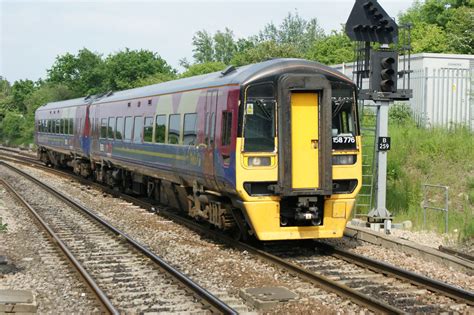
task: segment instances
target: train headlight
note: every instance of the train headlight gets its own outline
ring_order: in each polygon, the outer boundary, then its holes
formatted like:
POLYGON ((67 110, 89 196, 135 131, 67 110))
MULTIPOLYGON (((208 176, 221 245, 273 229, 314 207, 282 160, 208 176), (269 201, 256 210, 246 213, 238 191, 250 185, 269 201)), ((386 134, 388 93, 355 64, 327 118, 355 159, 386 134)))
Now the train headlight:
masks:
POLYGON ((251 166, 270 166, 271 164, 271 158, 269 157, 249 157, 248 160, 248 165, 251 166))
POLYGON ((356 160, 356 155, 333 155, 332 158, 332 164, 335 165, 350 165, 355 164, 356 160))

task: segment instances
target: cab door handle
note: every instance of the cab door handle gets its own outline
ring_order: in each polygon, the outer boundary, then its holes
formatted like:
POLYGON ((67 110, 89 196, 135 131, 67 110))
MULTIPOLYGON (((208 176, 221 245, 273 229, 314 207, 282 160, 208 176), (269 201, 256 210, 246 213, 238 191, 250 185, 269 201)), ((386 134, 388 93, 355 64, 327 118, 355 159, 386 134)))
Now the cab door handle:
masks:
POLYGON ((318 139, 313 139, 312 141, 311 139, 312 148, 314 149, 318 149, 318 139))

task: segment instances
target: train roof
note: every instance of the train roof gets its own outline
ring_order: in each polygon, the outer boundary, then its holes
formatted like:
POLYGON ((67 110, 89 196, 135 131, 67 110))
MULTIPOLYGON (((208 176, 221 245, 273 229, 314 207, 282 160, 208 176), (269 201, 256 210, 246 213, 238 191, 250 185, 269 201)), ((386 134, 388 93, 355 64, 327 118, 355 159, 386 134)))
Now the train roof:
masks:
POLYGON ((40 110, 85 105, 92 102, 96 104, 142 98, 188 90, 199 89, 215 86, 230 85, 244 85, 262 78, 290 71, 299 71, 322 74, 337 80, 341 80, 353 84, 350 79, 338 71, 317 62, 302 59, 288 58, 282 58, 280 59, 274 59, 259 63, 239 67, 225 74, 221 71, 161 83, 142 87, 109 93, 103 96, 99 97, 80 98, 56 102, 48 103, 38 109, 40 110))

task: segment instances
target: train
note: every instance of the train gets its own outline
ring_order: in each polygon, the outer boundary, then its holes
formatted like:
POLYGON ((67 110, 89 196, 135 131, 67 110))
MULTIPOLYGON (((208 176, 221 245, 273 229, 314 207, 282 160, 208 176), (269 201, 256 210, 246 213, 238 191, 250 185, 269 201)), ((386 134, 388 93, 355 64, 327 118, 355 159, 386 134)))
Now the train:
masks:
POLYGON ((362 149, 357 106, 357 88, 351 80, 336 70, 316 62, 302 59, 284 58, 238 67, 230 66, 222 71, 131 89, 48 103, 38 108, 35 114, 35 141, 39 159, 56 167, 69 168, 75 173, 126 193, 143 196, 177 209, 190 217, 242 239, 252 238, 262 241, 297 240, 341 237, 362 184, 362 149))

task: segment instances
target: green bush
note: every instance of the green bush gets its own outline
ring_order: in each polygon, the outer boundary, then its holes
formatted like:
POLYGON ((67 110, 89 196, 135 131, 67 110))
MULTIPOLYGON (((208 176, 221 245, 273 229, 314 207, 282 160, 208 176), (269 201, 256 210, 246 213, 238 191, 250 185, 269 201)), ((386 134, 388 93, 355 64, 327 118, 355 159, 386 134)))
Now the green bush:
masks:
MULTIPOLYGON (((474 171, 474 138, 469 128, 458 126, 450 130, 439 128, 426 129, 416 127, 412 120, 407 118, 405 109, 399 108, 391 112, 391 123, 388 130, 392 140, 392 147, 388 154, 387 208, 395 215, 397 220, 412 220, 415 228, 421 229, 423 221, 421 203, 423 199, 422 184, 437 184, 449 186, 449 231, 456 229, 461 233, 463 238, 474 238, 474 227, 472 223, 474 217, 472 204, 474 199, 474 179, 472 175, 474 171)), ((444 214, 428 209, 428 217, 427 228, 436 230, 440 232, 444 232, 444 214)), ((435 193, 438 202, 444 200, 443 192, 435 193)))

